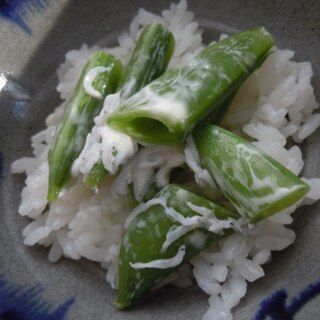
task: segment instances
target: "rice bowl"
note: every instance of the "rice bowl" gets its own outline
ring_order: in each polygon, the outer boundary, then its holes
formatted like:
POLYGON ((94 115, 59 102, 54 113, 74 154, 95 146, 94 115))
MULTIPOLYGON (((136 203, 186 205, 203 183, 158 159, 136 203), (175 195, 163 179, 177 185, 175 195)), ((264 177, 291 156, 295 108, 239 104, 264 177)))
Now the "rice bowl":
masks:
MULTIPOLYGON (((147 147, 137 154, 138 160, 134 160, 130 168, 125 167, 119 177, 125 178, 114 181, 110 178, 105 180, 97 193, 92 192, 83 186, 81 179, 65 190, 57 202, 50 206, 50 210, 42 214, 46 206, 47 174, 46 153, 56 124, 63 111, 63 105, 47 118, 48 129, 33 137, 32 142, 36 159, 25 159, 14 163, 12 168, 15 173, 24 171, 28 174, 19 213, 36 220, 23 230, 24 241, 26 245, 42 244, 46 246, 51 245, 49 260, 53 262, 58 260, 62 255, 77 260, 83 257, 100 263, 103 268, 108 268, 106 279, 116 288, 115 274, 117 259, 117 246, 120 241, 124 222, 129 214, 128 199, 125 195, 126 176, 130 170, 138 195, 146 188, 140 179, 147 167, 139 166, 142 158, 153 167, 155 164, 161 168, 178 166, 185 162, 194 170, 199 183, 205 185, 212 182, 204 180, 203 172, 194 159, 186 156, 192 147, 190 143, 186 152, 169 147, 157 148, 147 147), (116 195, 108 191, 116 188, 116 195), (158 157, 167 153, 170 157, 158 157), (171 159, 173 163, 163 159, 171 159), (72 203, 67 199, 73 199, 72 203)), ((289 150, 285 150, 286 139, 291 136, 295 142, 300 142, 315 130, 319 125, 318 115, 310 116, 317 105, 310 84, 312 73, 309 63, 296 63, 291 60, 293 53, 288 50, 275 49, 263 66, 250 78, 239 91, 224 121, 224 126, 239 133, 241 128, 248 137, 258 141, 254 143, 296 174, 299 174, 303 166, 302 154, 298 146, 291 146, 289 150), (293 107, 290 116, 292 123, 285 121, 286 114, 285 110, 293 107), (290 96, 286 97, 282 94, 287 88, 291 88, 290 96), (267 80, 276 75, 277 79, 275 83, 267 80), (243 106, 247 109, 245 114, 243 106)), ((250 282, 262 276, 264 272, 260 265, 270 260, 270 250, 282 250, 294 241, 295 235, 286 225, 292 223, 291 212, 296 208, 291 208, 285 212, 272 217, 245 236, 237 234, 226 239, 192 260, 193 274, 202 290, 211 296, 209 303, 214 308, 207 310, 204 320, 222 312, 229 313, 230 308, 234 307, 246 291, 246 280, 250 282), (227 295, 234 286, 238 295, 227 295), (238 250, 237 256, 232 256, 236 243, 238 250), (215 263, 212 273, 208 275, 211 263, 215 263), (250 252, 250 259, 246 258, 250 252), (232 273, 240 276, 231 276, 232 273)), ((171 63, 175 64, 182 55, 197 50, 200 45, 201 34, 195 23, 190 20, 191 14, 186 15, 186 2, 182 2, 174 8, 176 17, 167 12, 162 19, 170 26, 170 21, 177 29, 170 29, 175 34, 177 43, 174 58, 171 63), (180 40, 177 21, 181 24, 181 30, 193 30, 193 41, 186 43, 180 40)), ((89 54, 96 49, 83 46, 79 51, 75 50, 66 55, 67 62, 62 65, 58 72, 60 83, 58 87, 62 99, 69 98, 75 82, 89 54)), ((130 34, 119 37, 120 48, 108 50, 117 54, 124 62, 128 61, 128 56, 138 32, 137 24, 143 25, 156 18, 141 10, 130 26, 130 34)), ((183 270, 167 280, 179 287, 186 287, 193 283, 189 266, 184 266, 183 270)), ((304 201, 309 204, 319 199, 319 179, 309 180, 305 180, 312 188, 304 201)), ((159 185, 166 177, 158 175, 159 185)))

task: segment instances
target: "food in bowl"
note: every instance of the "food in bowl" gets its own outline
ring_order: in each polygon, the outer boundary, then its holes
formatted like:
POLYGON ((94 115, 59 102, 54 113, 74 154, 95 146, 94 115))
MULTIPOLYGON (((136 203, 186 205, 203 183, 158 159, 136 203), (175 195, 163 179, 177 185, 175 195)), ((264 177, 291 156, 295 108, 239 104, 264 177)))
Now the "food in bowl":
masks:
POLYGON ((319 114, 313 114, 318 105, 310 82, 312 71, 310 64, 291 61, 294 52, 275 48, 270 35, 261 27, 224 38, 215 44, 202 45, 201 31, 183 1, 156 16, 141 9, 131 23, 129 33, 119 37, 119 48, 83 48, 67 53, 65 62, 58 71, 59 81, 58 89, 64 102, 46 119, 47 129, 31 138, 35 157, 18 160, 12 166, 13 172, 27 172, 19 213, 34 219, 23 231, 25 245, 50 245, 49 260, 53 262, 63 256, 77 260, 83 257, 100 263, 107 270, 107 281, 120 292, 116 304, 120 309, 129 306, 148 290, 169 283, 182 287, 191 286, 193 278, 209 296, 210 307, 203 318, 220 319, 222 312, 232 319, 231 310, 245 294, 247 283, 264 276, 262 265, 270 260, 272 250, 281 250, 293 243, 296 234, 286 226, 292 222, 291 214, 298 206, 319 200, 319 179, 297 178, 303 167, 302 153, 298 145, 319 126, 319 114), (162 59, 150 60, 150 52, 156 51, 152 44, 158 35, 160 39, 162 59), (147 41, 152 50, 132 59, 147 41), (145 56, 149 57, 138 71, 133 71, 136 61, 145 56), (93 106, 82 118, 77 113, 82 102, 84 107, 93 106), (258 46, 262 52, 255 54, 256 37, 263 39, 264 47, 258 46), (147 64, 151 69, 160 66, 150 78, 145 74, 147 64), (122 75, 135 74, 142 82, 126 78, 122 75), (230 64, 237 62, 238 68, 227 69, 230 64), (109 84, 99 87, 97 82, 101 80, 109 84), (215 54, 222 59, 209 61, 215 54), (239 41, 247 40, 240 48, 239 41))

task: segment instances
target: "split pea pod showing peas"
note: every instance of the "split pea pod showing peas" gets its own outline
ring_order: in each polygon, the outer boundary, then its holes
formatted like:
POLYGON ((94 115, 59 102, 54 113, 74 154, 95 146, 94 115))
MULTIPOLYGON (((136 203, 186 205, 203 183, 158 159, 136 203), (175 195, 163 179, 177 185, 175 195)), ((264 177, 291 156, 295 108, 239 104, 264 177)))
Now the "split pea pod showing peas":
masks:
POLYGON ((148 143, 165 144, 169 145, 182 143, 185 139, 200 122, 213 112, 218 116, 224 103, 237 89, 253 71, 263 63, 273 45, 273 40, 268 32, 263 28, 255 28, 231 36, 207 47, 197 54, 190 56, 177 66, 169 70, 163 75, 123 102, 122 106, 108 118, 107 122, 117 129, 126 133, 141 142, 148 143))
POLYGON ((48 200, 53 202, 58 196, 60 191, 70 178, 71 174, 70 170, 74 161, 80 154, 84 146, 87 134, 89 133, 94 124, 94 117, 98 115, 103 105, 104 98, 109 94, 115 92, 119 81, 122 75, 123 69, 121 62, 112 55, 100 51, 93 54, 89 59, 82 73, 72 96, 68 102, 63 116, 57 128, 50 148, 48 157, 49 167, 49 177, 48 200), (89 88, 84 88, 84 83, 85 77, 90 77, 86 80, 93 83, 89 88))
MULTIPOLYGON (((173 34, 160 24, 154 23, 144 28, 138 40, 134 50, 119 84, 117 91, 119 91, 122 99, 126 99, 141 89, 155 79, 164 73, 170 61, 174 50, 175 42, 173 34)), ((90 187, 95 187, 107 173, 101 160, 93 166, 85 183, 90 187)))
POLYGON ((144 293, 151 289, 167 276, 192 257, 216 241, 232 233, 232 227, 239 215, 229 209, 221 207, 206 199, 193 193, 178 185, 170 184, 145 204, 140 204, 132 213, 131 219, 128 223, 127 230, 121 245, 119 257, 119 288, 118 295, 115 305, 120 309, 125 309, 135 302, 144 293))

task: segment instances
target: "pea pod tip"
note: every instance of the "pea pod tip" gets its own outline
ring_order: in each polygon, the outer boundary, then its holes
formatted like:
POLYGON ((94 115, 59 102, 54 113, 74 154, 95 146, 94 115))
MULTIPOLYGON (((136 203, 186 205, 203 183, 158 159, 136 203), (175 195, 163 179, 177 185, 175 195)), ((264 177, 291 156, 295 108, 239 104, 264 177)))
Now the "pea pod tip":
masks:
POLYGON ((121 311, 126 309, 132 304, 129 302, 122 302, 119 298, 117 299, 113 302, 113 303, 117 309, 121 311))

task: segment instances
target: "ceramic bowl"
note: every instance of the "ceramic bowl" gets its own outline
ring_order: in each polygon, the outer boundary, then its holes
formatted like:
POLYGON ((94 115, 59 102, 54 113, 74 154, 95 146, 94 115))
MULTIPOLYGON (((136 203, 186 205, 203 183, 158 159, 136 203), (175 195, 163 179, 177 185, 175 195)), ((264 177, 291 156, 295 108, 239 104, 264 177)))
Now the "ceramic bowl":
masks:
MULTIPOLYGON (((170 0, 146 0, 72 1, 60 0, 49 2, 39 10, 30 10, 25 17, 11 17, 1 12, 0 17, 0 120, 1 199, 0 224, 0 276, 9 282, 28 288, 41 284, 41 298, 54 307, 74 296, 75 300, 68 313, 67 319, 117 319, 121 320, 174 319, 200 319, 208 306, 208 297, 195 285, 187 289, 179 289, 168 286, 149 295, 143 302, 129 311, 119 313, 112 304, 116 294, 105 281, 105 272, 96 264, 83 259, 76 262, 64 259, 53 265, 47 260, 48 248, 24 246, 21 233, 28 220, 17 213, 24 181, 23 175, 10 175, 10 165, 13 160, 31 155, 30 137, 45 127, 45 117, 59 104, 59 97, 55 89, 57 83, 56 68, 63 62, 65 53, 74 48, 79 48, 82 43, 112 46, 116 44, 117 37, 126 30, 139 7, 158 13, 169 6, 170 0)), ((204 30, 204 41, 209 42, 222 32, 256 26, 264 26, 273 34, 279 48, 291 48, 296 52, 295 60, 312 62, 314 72, 313 84, 318 101, 320 101, 320 4, 318 0, 293 1, 289 0, 274 1, 266 0, 189 0, 189 7, 195 14, 196 19, 204 30)), ((261 301, 280 288, 284 288, 290 297, 295 295, 309 284, 318 280, 320 260, 319 248, 320 238, 320 203, 296 211, 293 227, 297 235, 296 242, 286 250, 274 254, 273 259, 265 268, 266 276, 248 286, 247 295, 234 310, 235 319, 252 319, 261 301)), ((320 177, 320 143, 318 130, 302 146, 305 156, 304 176, 320 177)), ((300 319, 318 319, 319 304, 315 301, 310 303, 299 313, 300 319)))

